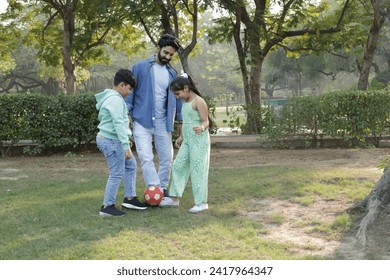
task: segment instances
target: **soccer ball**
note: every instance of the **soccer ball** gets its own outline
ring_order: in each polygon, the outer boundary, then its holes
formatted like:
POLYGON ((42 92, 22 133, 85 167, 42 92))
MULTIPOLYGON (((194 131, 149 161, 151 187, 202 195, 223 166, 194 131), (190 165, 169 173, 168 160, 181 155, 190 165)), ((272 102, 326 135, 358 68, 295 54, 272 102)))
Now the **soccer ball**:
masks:
POLYGON ((162 191, 161 191, 160 187, 156 186, 150 186, 146 188, 144 192, 144 198, 146 203, 152 206, 156 206, 159 205, 164 196, 162 191))

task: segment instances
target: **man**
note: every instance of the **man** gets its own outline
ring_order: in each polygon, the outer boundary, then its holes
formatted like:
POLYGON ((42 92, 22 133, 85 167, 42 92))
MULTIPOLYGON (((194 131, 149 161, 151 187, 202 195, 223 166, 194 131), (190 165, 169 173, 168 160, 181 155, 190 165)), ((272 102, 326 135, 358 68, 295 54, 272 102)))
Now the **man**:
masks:
POLYGON ((176 72, 169 64, 175 53, 179 50, 180 46, 178 39, 172 35, 166 34, 161 37, 158 43, 157 51, 157 55, 147 58, 136 63, 131 70, 136 77, 137 85, 134 89, 132 94, 125 99, 128 106, 130 115, 133 121, 133 134, 137 153, 141 164, 143 176, 146 186, 158 186, 164 190, 164 196, 169 196, 167 188, 169 182, 173 156, 172 133, 174 129, 174 121, 178 121, 178 134, 181 135, 181 124, 182 120, 181 111, 181 103, 170 90, 170 82, 177 76, 176 72), (153 142, 154 142, 158 157, 159 165, 158 172, 154 163, 153 142))

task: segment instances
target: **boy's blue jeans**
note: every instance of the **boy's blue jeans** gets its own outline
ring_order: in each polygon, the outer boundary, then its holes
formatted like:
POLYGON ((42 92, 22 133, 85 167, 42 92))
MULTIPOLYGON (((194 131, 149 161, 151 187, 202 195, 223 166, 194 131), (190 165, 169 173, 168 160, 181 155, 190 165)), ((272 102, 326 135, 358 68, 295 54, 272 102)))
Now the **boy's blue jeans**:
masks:
POLYGON ((96 138, 97 148, 102 152, 106 159, 108 165, 109 171, 109 176, 106 185, 104 196, 103 205, 106 206, 112 205, 116 203, 116 198, 119 187, 123 178, 124 180, 124 197, 136 197, 136 181, 137 163, 135 159, 134 155, 128 160, 125 159, 125 151, 124 151, 120 141, 116 140, 109 139, 98 135, 96 138))

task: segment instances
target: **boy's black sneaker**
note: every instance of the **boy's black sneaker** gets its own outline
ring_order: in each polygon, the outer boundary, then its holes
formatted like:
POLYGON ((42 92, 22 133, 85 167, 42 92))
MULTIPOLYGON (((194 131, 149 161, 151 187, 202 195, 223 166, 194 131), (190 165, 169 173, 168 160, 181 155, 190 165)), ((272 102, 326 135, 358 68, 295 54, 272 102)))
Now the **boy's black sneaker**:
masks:
POLYGON ((163 189, 164 198, 165 197, 169 197, 169 193, 167 189, 163 189))
POLYGON ((135 197, 129 200, 126 196, 123 201, 122 206, 128 209, 143 210, 147 209, 148 208, 148 204, 145 202, 140 202, 137 197, 135 197))
POLYGON ((105 206, 107 207, 102 206, 99 215, 102 216, 107 216, 120 217, 125 215, 125 212, 119 210, 114 206, 116 205, 111 205, 109 206, 105 206))

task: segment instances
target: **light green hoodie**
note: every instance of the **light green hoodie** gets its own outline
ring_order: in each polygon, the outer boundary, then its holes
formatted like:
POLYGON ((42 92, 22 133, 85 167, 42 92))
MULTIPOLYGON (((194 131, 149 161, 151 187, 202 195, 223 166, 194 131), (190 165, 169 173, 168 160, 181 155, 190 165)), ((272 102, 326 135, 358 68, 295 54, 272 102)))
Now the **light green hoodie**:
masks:
POLYGON ((95 95, 96 100, 97 102, 96 107, 99 112, 98 117, 100 123, 99 123, 98 127, 100 135, 107 138, 120 141, 124 150, 130 149, 129 142, 129 137, 131 137, 132 133, 129 127, 128 109, 123 97, 116 91, 112 89, 107 89, 102 92, 95 95))

